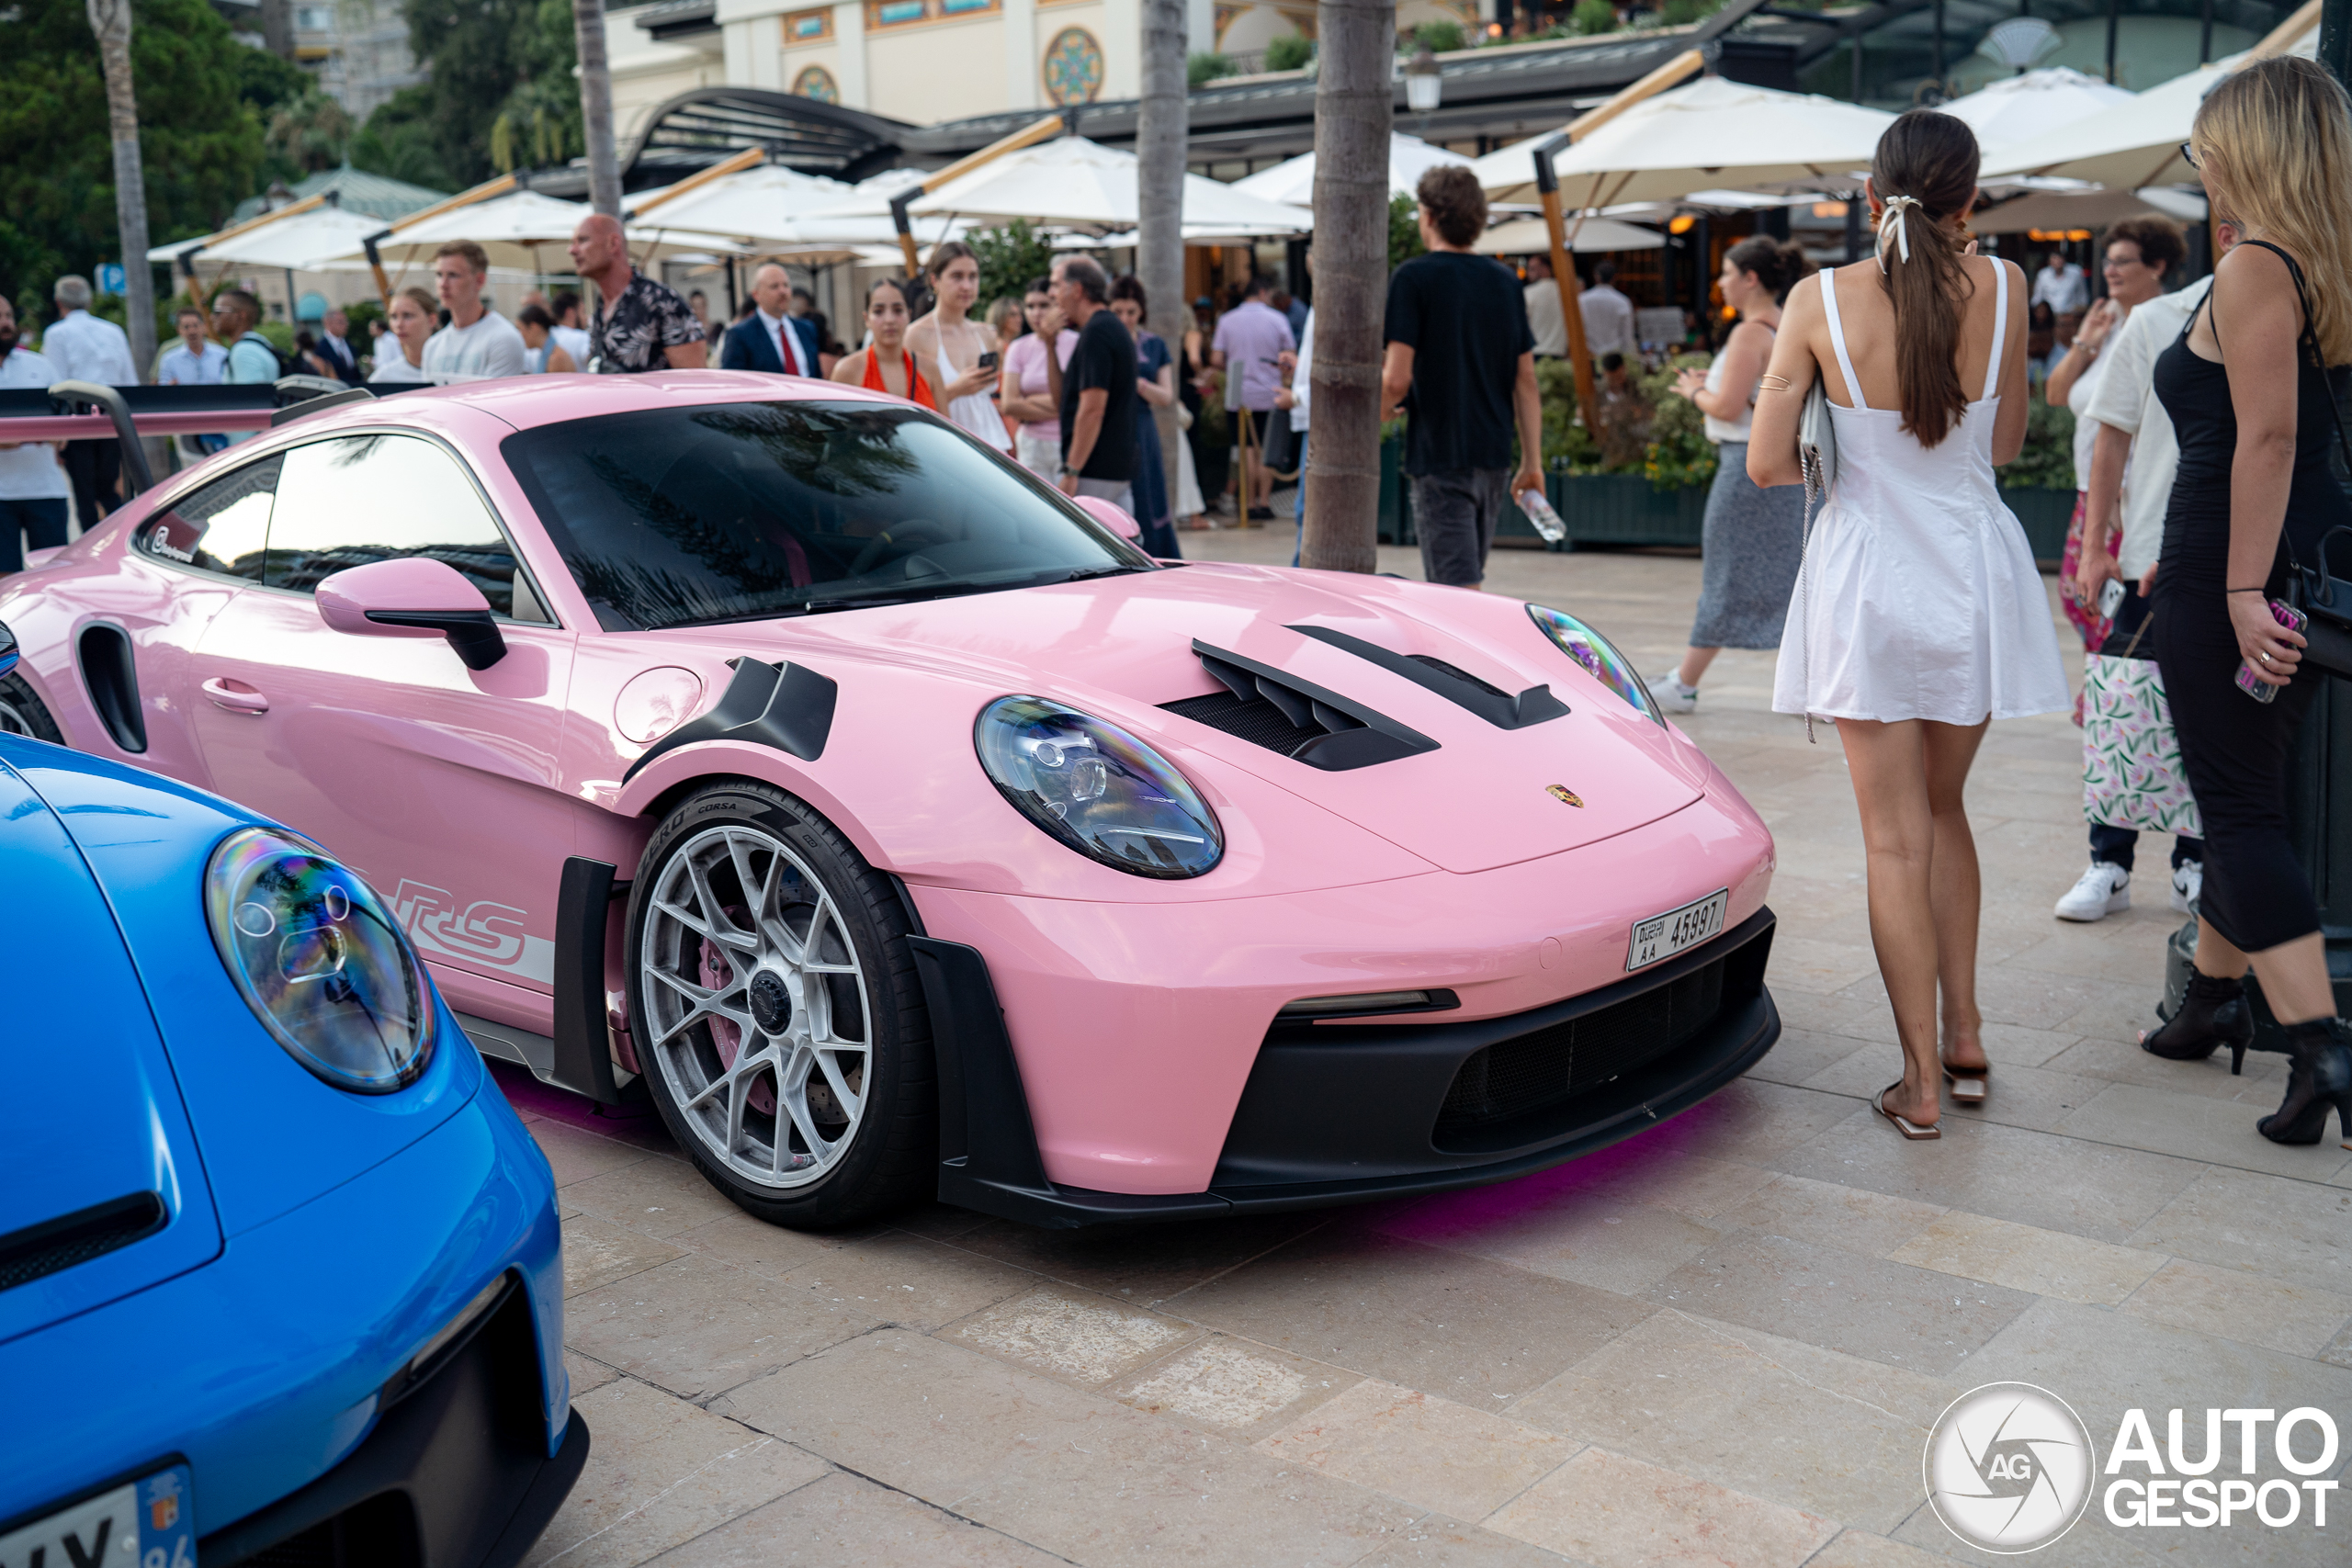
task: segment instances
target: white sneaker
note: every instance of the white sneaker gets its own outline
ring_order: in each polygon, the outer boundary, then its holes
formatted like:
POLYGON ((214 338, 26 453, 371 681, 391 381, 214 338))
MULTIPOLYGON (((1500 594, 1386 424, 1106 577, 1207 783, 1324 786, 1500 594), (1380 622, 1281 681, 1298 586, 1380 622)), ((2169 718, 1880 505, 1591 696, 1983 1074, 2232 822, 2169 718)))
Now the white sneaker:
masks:
POLYGON ((2202 867, 2200 862, 2187 862, 2176 867, 2173 872, 2169 906, 2174 911, 2188 913, 2192 905, 2201 895, 2202 867))
POLYGON ((1698 688, 1682 684, 1678 669, 1657 678, 1649 682, 1649 689, 1660 710, 1668 714, 1692 714, 1697 708, 1698 688))
POLYGON ((2090 923, 2130 908, 2130 872, 2109 863, 2094 861, 2072 889, 2057 901, 2054 911, 2058 919, 2090 923))

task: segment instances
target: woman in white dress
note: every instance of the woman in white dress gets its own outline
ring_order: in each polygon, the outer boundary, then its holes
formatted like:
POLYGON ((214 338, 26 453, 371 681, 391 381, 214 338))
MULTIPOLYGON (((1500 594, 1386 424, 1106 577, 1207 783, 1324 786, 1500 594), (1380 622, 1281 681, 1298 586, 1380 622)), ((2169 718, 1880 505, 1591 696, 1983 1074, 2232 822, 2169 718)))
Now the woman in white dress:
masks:
POLYGON ((411 384, 430 382, 432 378, 422 367, 423 347, 437 326, 437 302, 431 292, 413 286, 396 294, 390 302, 386 320, 390 329, 378 342, 368 381, 378 384, 411 384))
POLYGON ((905 341, 908 351, 936 367, 932 377, 941 410, 949 419, 1000 452, 1012 453, 1014 442, 989 393, 998 384, 998 346, 994 333, 985 322, 969 319, 979 292, 978 263, 973 252, 960 242, 947 242, 934 248, 926 268, 937 301, 933 309, 910 325, 905 341))
POLYGON ((1866 848, 1871 931, 1904 1051, 1904 1074, 1874 1103, 1906 1138, 1937 1138, 1942 1081, 1960 1105, 1981 1104, 1990 1085, 1975 991, 1980 874, 1962 795, 1988 720, 2063 710, 2071 703, 2046 594, 2018 522, 1999 498, 1994 469, 2019 454, 2028 413, 2023 276, 2013 264, 1977 256, 1963 230, 1975 191, 1979 152, 1971 129, 1954 117, 1920 109, 1902 115, 1880 140, 1867 192, 1879 233, 1876 260, 1821 273, 1792 290, 1755 415, 1747 465, 1758 485, 1802 483, 1799 434, 1804 400, 1818 375, 1832 404, 1837 470, 1812 533, 1781 650, 1774 709, 1836 719, 1856 794, 1866 848))

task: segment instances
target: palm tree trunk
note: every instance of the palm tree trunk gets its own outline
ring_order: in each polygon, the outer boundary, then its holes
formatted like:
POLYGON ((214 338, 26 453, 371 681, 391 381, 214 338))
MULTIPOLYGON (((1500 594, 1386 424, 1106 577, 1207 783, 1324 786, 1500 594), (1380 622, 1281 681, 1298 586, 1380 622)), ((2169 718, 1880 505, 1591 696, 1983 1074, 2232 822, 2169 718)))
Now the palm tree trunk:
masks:
POLYGON ((621 212, 622 194, 614 133, 611 78, 605 39, 605 0, 572 0, 579 70, 584 147, 590 179, 590 202, 595 211, 618 219, 621 212))
MULTIPOLYGON (((1181 362, 1187 311, 1183 296, 1182 198, 1188 139, 1187 0, 1142 0, 1143 88, 1137 133, 1139 220, 1137 266, 1150 309, 1148 323, 1181 362)), ((1176 442, 1182 439, 1174 406, 1152 411, 1158 426, 1169 495, 1172 503, 1178 463, 1176 442)))
POLYGON ((1306 475, 1302 564, 1312 569, 1375 571, 1381 402, 1379 382, 1387 278, 1388 167, 1394 92, 1395 0, 1323 0, 1318 34, 1314 200, 1316 264, 1315 347, 1311 370, 1311 462, 1306 475))
POLYGON ((143 380, 151 368, 156 350, 155 310, 153 273, 147 259, 149 238, 139 125, 130 47, 132 23, 130 0, 87 0, 87 14, 98 44, 107 92, 122 266, 125 274, 127 329, 134 364, 143 380))

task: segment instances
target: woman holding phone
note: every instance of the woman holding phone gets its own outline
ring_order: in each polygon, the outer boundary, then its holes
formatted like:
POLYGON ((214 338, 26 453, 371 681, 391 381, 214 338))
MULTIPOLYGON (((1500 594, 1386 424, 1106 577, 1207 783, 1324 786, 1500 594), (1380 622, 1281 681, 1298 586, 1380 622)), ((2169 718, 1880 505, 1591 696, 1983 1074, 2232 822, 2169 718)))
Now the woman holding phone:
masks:
POLYGON ((961 242, 947 242, 935 247, 926 268, 936 301, 933 309, 912 323, 907 331, 907 347, 925 364, 936 367, 933 384, 946 417, 998 451, 1012 453, 1014 442, 989 393, 998 382, 999 347, 993 331, 984 322, 969 319, 979 294, 979 270, 976 254, 961 242))
POLYGON ((2184 153, 2202 176, 2210 200, 2239 225, 2242 238, 2217 267, 2211 293, 2155 366, 2154 389, 2177 431, 2180 452, 2154 587, 2156 651, 2187 774, 2206 829, 2206 856, 2193 974, 2180 1011, 2142 1042, 2153 1055, 2199 1060, 2224 1043, 2241 1051, 2253 1028, 2240 997, 2249 965, 2290 1045, 2290 1080, 2280 1110, 2256 1125, 2274 1143, 2319 1143, 2332 1108, 2345 1134, 2352 1136, 2352 1055, 2337 1017, 2316 903, 2287 829, 2286 771, 2295 735, 2324 676, 2300 668, 2305 638, 2281 622, 2291 568, 2315 566, 2323 536, 2352 522, 2352 502, 2329 468, 2340 435, 2332 368, 2352 361, 2352 107, 2336 81, 2312 61, 2278 57, 2229 75, 2203 100, 2184 153))

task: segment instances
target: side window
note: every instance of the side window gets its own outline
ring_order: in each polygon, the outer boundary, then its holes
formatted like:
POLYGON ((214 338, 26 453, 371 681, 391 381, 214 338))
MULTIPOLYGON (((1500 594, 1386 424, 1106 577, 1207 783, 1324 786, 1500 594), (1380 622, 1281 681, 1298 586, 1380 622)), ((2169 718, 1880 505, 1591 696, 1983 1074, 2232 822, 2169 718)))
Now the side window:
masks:
POLYGON ((387 558, 422 557, 445 561, 475 583, 498 615, 541 622, 548 621, 506 538, 458 461, 434 443, 412 436, 381 434, 335 438, 295 447, 286 453, 277 502, 271 520, 265 583, 307 592, 334 571, 387 558))
POLYGON ((132 540, 133 547, 149 557, 248 581, 263 581, 265 550, 272 516, 273 499, 280 479, 281 455, 271 455, 193 491, 141 528, 132 540))

